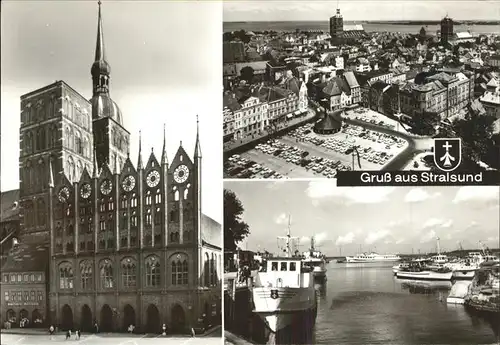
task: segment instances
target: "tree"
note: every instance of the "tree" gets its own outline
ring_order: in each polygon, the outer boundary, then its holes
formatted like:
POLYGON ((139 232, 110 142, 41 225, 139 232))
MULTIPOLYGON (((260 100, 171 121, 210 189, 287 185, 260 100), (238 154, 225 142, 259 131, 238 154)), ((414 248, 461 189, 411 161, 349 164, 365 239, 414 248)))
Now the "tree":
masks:
POLYGON ((435 126, 440 122, 440 118, 438 114, 431 112, 424 112, 422 113, 415 113, 411 120, 412 124, 412 130, 415 134, 424 135, 435 135, 435 126))
POLYGON ((249 66, 245 66, 240 70, 241 78, 241 79, 246 81, 250 84, 252 83, 254 76, 254 70, 253 68, 249 66))
POLYGON ((463 153, 476 162, 481 160, 488 156, 490 151, 494 151, 495 145, 493 134, 494 128, 495 116, 486 114, 482 115, 477 115, 470 110, 466 116, 453 122, 452 127, 458 137, 462 138, 463 153))
POLYGON ((249 233, 249 226, 241 218, 244 211, 243 205, 234 192, 224 189, 224 251, 236 251, 237 243, 243 240, 249 233))

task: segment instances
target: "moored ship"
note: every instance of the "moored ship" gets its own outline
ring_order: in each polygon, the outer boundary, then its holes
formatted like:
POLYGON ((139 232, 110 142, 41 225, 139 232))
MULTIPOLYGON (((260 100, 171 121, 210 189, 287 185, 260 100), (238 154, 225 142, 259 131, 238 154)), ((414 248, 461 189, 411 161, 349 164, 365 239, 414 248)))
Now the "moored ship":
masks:
POLYGON ((311 247, 308 251, 303 253, 303 257, 302 262, 305 266, 309 267, 312 271, 315 282, 320 283, 324 283, 327 279, 326 272, 327 272, 325 256, 319 251, 315 248, 314 241, 314 236, 311 239, 311 247))
POLYGON ((254 304, 255 307, 254 312, 260 316, 271 331, 275 333, 293 324, 295 320, 299 321, 302 327, 313 328, 315 321, 317 309, 316 293, 314 287, 314 283, 313 274, 310 268, 303 263, 301 257, 293 257, 290 245, 291 240, 295 239, 290 236, 290 229, 288 229, 287 237, 284 237, 286 243, 285 250, 286 255, 283 257, 273 257, 268 259, 266 264, 265 271, 258 272, 255 278, 255 283, 252 291, 254 304))
POLYGON ((447 267, 437 268, 433 268, 426 265, 426 261, 414 261, 409 263, 408 267, 400 267, 396 274, 397 278, 402 279, 434 280, 444 280, 449 281, 452 279, 453 271, 447 267))
POLYGON ((372 253, 367 254, 365 253, 361 253, 363 254, 358 254, 354 256, 347 256, 346 258, 346 262, 349 263, 362 263, 389 262, 393 262, 400 261, 401 257, 398 255, 391 254, 387 254, 381 255, 382 254, 372 253))

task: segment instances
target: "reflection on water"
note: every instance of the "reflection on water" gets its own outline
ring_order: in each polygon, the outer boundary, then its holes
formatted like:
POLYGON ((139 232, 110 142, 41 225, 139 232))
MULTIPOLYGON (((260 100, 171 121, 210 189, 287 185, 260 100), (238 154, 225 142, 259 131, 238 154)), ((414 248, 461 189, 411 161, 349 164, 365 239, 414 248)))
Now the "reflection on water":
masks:
POLYGON ((342 264, 331 262, 328 267, 328 279, 325 285, 316 285, 318 300, 318 311, 315 329, 315 344, 469 344, 493 344, 499 340, 498 319, 486 316, 470 310, 460 305, 447 305, 446 300, 452 284, 446 281, 431 282, 411 280, 401 280, 394 278, 390 264, 342 264))

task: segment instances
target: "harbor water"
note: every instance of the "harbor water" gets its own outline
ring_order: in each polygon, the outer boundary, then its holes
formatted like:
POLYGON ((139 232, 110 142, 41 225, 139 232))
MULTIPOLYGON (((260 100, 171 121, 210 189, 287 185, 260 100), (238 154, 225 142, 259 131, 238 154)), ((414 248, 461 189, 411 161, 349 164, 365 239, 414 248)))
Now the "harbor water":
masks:
POLYGON ((496 316, 480 314, 461 305, 450 305, 445 302, 451 287, 451 282, 426 282, 399 280, 392 273, 392 263, 351 264, 331 262, 328 266, 328 281, 323 285, 317 285, 319 302, 315 329, 309 343, 322 344, 464 344, 495 344, 499 342, 500 319, 496 316))

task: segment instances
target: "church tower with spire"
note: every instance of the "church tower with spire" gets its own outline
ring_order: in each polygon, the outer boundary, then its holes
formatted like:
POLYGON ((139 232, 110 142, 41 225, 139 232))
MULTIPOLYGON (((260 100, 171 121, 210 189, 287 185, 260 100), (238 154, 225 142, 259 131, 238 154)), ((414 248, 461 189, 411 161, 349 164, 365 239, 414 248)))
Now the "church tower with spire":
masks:
POLYGON ((97 155, 97 162, 100 169, 106 163, 112 170, 116 162, 120 170, 127 157, 129 151, 130 141, 130 134, 124 127, 122 114, 120 109, 110 96, 110 77, 111 69, 109 64, 106 60, 103 29, 101 7, 101 3, 99 0, 98 16, 97 35, 94 61, 91 68, 92 84, 92 97, 90 101, 92 109, 92 123, 94 138, 94 143, 97 155))

